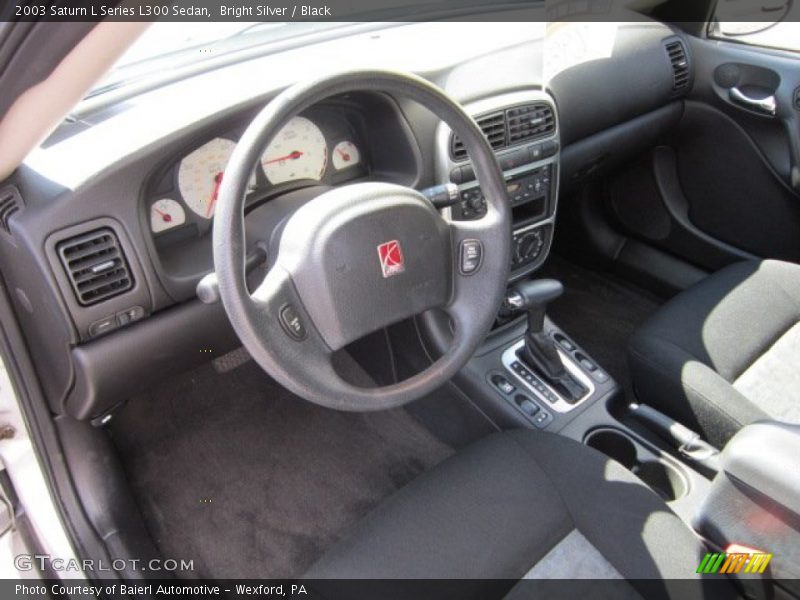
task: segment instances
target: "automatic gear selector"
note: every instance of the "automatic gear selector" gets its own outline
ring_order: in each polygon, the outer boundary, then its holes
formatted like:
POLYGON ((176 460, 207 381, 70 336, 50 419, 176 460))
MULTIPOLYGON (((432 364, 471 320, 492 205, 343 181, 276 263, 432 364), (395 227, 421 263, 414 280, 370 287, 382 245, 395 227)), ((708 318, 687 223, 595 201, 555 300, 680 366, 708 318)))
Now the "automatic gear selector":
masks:
POLYGON ((552 279, 541 279, 525 281, 517 285, 507 296, 505 300, 506 308, 527 311, 528 328, 524 340, 524 345, 518 352, 518 357, 527 367, 531 369, 556 391, 567 403, 574 404, 581 400, 589 390, 567 369, 558 350, 556 341, 545 332, 545 316, 547 305, 562 295, 564 287, 559 281, 552 279))

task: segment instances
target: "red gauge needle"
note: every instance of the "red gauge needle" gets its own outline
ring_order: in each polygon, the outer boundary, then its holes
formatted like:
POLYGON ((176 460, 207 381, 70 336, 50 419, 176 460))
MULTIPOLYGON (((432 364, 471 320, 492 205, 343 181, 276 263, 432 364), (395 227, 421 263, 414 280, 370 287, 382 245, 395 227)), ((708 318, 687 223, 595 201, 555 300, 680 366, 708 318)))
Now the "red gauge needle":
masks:
POLYGON ((342 158, 345 162, 349 162, 350 160, 350 156, 348 153, 341 149, 337 149, 342 158))
POLYGON ((162 217, 163 221, 168 223, 172 221, 172 217, 170 214, 162 212, 162 211, 154 207, 153 208, 153 209, 156 213, 162 217))
POLYGON ((213 213, 215 205, 218 195, 220 186, 222 182, 223 176, 223 172, 218 172, 214 177, 214 183, 215 183, 211 198, 206 212, 206 218, 210 218, 213 213))
POLYGON ((268 160, 263 162, 263 164, 270 164, 287 160, 295 160, 299 158, 303 155, 303 152, 295 150, 291 153, 285 156, 280 157, 268 160))

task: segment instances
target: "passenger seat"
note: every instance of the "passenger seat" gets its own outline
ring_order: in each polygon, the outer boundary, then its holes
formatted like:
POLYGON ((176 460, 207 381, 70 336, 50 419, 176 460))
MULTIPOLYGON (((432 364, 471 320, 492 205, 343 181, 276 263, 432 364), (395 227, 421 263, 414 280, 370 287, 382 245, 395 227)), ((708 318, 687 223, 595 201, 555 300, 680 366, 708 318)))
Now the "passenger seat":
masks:
POLYGON ((721 448, 743 425, 767 418, 800 424, 800 265, 772 260, 739 263, 728 266, 677 296, 661 308, 633 337, 629 346, 629 364, 638 401, 658 409, 691 428, 700 431, 709 442, 721 448))

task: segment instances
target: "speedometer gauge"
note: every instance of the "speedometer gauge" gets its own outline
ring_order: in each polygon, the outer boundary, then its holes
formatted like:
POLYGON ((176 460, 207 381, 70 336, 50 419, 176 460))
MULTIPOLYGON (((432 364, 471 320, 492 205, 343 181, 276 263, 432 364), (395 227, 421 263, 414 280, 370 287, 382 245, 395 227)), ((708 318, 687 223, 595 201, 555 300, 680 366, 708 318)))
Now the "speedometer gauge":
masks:
MULTIPOLYGON (((232 140, 221 138, 215 138, 186 156, 180 163, 178 174, 178 187, 187 206, 194 212, 205 219, 209 219, 213 216, 218 194, 222 181, 224 171, 236 145, 232 140)), ((255 172, 250 182, 250 187, 255 186, 255 172)))
POLYGON ((276 184, 299 179, 309 179, 319 181, 323 177, 327 164, 328 153, 326 140, 320 128, 310 120, 304 117, 293 117, 279 132, 270 143, 261 158, 262 165, 267 178, 272 184, 276 184))
POLYGON ((235 142, 222 138, 215 138, 186 156, 180 163, 178 175, 178 183, 179 189, 188 207, 194 212, 204 218, 208 219, 212 217, 224 171, 229 159, 235 148, 235 142))

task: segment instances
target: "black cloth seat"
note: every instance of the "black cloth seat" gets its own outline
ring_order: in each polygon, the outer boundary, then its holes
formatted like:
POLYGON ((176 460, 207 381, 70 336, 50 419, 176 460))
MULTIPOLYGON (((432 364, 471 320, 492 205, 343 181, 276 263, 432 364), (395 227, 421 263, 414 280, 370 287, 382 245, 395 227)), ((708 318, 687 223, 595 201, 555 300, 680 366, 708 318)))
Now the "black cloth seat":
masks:
MULTIPOLYGON (((658 496, 622 466, 594 450, 565 437, 540 431, 518 430, 493 435, 463 450, 407 485, 360 522, 305 575, 309 579, 473 579, 456 597, 492 598, 474 579, 506 580, 503 594, 509 591, 516 597, 528 596, 536 579, 612 579, 627 589, 626 597, 724 597, 717 588, 713 596, 703 596, 704 582, 694 573, 706 550, 695 535, 658 496), (682 577, 680 590, 671 595, 665 582, 655 580, 646 591, 637 589, 643 580, 682 577)), ((397 588, 389 586, 370 597, 390 597, 397 588)), ((348 591, 331 597, 357 596, 349 587, 348 591)), ((410 597, 403 592, 397 592, 396 597, 410 597)))
POLYGON ((800 265, 772 260, 738 263, 724 268, 668 302, 633 336, 629 348, 629 364, 637 398, 642 403, 651 405, 686 425, 703 433, 707 440, 721 447, 743 426, 761 419, 773 419, 796 423, 800 421, 800 265))

